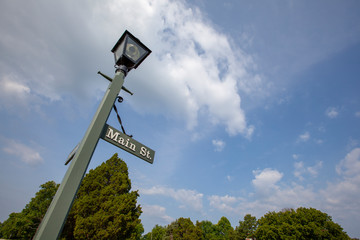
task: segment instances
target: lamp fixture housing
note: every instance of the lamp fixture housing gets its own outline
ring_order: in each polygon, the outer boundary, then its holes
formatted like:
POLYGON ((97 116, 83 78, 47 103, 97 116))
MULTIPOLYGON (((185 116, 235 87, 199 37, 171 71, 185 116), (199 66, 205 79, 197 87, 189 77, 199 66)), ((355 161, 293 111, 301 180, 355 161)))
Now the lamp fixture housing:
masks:
POLYGON ((151 52, 151 50, 145 46, 142 42, 130 33, 129 31, 125 30, 125 31, 111 51, 114 53, 115 63, 118 66, 125 66, 129 71, 134 68, 136 69, 142 62, 151 52))

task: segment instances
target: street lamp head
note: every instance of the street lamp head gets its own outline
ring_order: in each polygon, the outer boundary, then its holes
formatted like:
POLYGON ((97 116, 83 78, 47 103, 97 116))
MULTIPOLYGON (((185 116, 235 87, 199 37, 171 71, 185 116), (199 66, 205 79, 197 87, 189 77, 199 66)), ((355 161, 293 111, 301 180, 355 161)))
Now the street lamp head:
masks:
POLYGON ((120 66, 120 68, 124 66, 127 68, 127 72, 134 68, 136 69, 141 63, 152 51, 148 48, 139 40, 126 30, 115 45, 111 51, 114 53, 115 61, 115 65, 120 66))

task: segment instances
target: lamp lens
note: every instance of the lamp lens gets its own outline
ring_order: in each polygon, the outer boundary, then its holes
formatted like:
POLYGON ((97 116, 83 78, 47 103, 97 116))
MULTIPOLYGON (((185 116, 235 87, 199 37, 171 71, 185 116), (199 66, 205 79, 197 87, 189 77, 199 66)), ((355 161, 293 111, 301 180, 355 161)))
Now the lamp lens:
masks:
POLYGON ((144 57, 142 56, 146 55, 146 50, 144 49, 130 37, 127 40, 126 44, 125 55, 126 55, 135 63, 139 62, 144 57))
POLYGON ((138 47, 133 44, 129 43, 128 43, 126 47, 126 50, 125 54, 131 58, 134 62, 137 62, 140 57, 140 52, 138 47))

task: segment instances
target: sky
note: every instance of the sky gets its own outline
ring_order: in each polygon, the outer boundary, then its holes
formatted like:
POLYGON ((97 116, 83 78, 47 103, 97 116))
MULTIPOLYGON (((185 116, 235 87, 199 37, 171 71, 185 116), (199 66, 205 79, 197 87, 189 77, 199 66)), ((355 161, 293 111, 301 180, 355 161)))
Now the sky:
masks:
MULTIPOLYGON (((59 1, 33 0, 24 1, 2 0, 0 6, 0 222, 6 220, 11 212, 20 212, 44 183, 51 180, 60 183, 68 167, 64 165, 69 153, 81 141, 102 98, 109 82, 96 73, 100 71, 114 77, 114 59, 111 50, 126 28, 153 51, 138 68, 129 72, 124 84, 135 95, 119 92, 125 102, 117 104, 126 132, 133 135, 134 139, 155 150, 155 159, 152 165, 102 140, 99 141, 89 166, 91 170, 117 153, 128 165, 133 190, 139 190, 138 202, 142 207, 141 220, 147 233, 157 224, 165 226, 180 217, 190 217, 193 222, 207 220, 216 223, 225 215, 235 228, 247 213, 259 218, 270 211, 280 211, 286 208, 312 207, 327 213, 352 237, 360 237, 360 119, 360 2, 355 0, 284 1, 148 0, 59 1)), ((121 130, 113 111, 106 123, 121 130)))

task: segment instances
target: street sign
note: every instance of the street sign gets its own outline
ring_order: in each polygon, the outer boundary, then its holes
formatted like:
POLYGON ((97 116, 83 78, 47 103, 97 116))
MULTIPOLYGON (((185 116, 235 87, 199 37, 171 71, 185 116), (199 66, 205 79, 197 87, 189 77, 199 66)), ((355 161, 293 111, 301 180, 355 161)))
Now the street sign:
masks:
POLYGON ((107 124, 105 124, 103 131, 100 137, 104 140, 130 153, 152 164, 154 160, 155 151, 144 145, 138 142, 132 138, 118 130, 112 127, 107 124))

